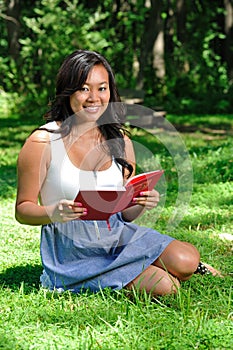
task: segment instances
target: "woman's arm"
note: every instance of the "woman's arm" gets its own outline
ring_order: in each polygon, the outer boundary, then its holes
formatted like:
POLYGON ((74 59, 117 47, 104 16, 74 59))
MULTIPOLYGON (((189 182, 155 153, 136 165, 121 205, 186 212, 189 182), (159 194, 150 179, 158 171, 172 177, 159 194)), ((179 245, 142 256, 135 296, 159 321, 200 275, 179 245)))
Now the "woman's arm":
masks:
POLYGON ((36 225, 45 224, 51 222, 50 217, 51 213, 47 213, 49 209, 39 205, 38 200, 41 185, 45 179, 50 161, 50 149, 48 132, 38 130, 33 133, 26 141, 19 154, 17 166, 18 180, 18 186, 16 203, 15 214, 16 218, 20 223, 25 224, 36 225))
POLYGON ((18 158, 17 171, 18 169, 18 187, 15 212, 15 216, 18 221, 23 224, 34 225, 41 225, 56 221, 63 222, 79 218, 81 215, 85 214, 85 208, 80 207, 80 203, 74 203, 73 201, 63 200, 50 206, 43 206, 39 204, 39 196, 41 187, 46 177, 48 168, 50 164, 50 145, 48 132, 43 130, 38 130, 29 137, 22 148, 18 158))
MULTIPOLYGON (((137 205, 135 205, 122 211, 122 215, 124 220, 129 222, 134 220, 138 217, 140 216, 147 210, 153 209, 158 203, 159 201, 159 193, 155 190, 150 191, 146 191, 141 193, 140 197, 134 198, 135 203, 137 203, 137 205)), ((135 155, 132 143, 130 139, 126 137, 125 136, 126 152, 126 157, 128 162, 132 165, 134 170, 131 176, 132 178, 135 174, 135 166, 136 162, 135 159, 135 155)))

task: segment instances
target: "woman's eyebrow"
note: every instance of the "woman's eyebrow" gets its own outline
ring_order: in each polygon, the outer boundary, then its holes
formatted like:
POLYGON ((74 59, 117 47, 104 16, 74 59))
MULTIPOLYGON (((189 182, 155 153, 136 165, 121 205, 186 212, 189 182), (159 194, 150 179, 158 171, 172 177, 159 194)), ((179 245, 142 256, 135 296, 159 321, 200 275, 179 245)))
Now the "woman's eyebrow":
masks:
MULTIPOLYGON (((106 81, 102 81, 104 82, 97 83, 97 85, 108 84, 110 83, 106 81)), ((82 85, 92 85, 90 83, 86 82, 82 85)))

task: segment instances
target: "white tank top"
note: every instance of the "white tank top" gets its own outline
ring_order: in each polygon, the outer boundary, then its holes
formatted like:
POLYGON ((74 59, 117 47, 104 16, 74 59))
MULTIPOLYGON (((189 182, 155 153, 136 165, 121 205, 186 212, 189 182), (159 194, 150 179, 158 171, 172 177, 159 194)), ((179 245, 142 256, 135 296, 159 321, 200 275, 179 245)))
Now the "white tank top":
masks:
MULTIPOLYGON (((58 202, 62 199, 74 200, 80 189, 94 189, 98 186, 108 186, 121 187, 123 184, 122 167, 113 160, 111 165, 108 169, 101 171, 88 171, 77 168, 70 160, 67 153, 62 139, 60 134, 49 132, 51 147, 51 162, 47 172, 47 176, 42 185, 40 193, 41 205, 50 205, 58 202)), ((55 121, 47 123, 43 126, 49 130, 57 130, 59 127, 55 121)))

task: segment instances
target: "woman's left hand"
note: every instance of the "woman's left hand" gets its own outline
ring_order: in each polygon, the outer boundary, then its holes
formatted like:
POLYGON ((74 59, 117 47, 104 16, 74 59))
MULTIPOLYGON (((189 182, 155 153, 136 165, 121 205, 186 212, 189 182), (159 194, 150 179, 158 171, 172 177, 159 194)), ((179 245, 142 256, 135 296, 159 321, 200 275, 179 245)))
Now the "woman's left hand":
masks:
POLYGON ((149 209, 148 210, 152 209, 158 205, 160 199, 160 195, 159 192, 154 189, 151 191, 144 191, 139 194, 141 195, 133 199, 134 202, 145 207, 145 209, 149 209))

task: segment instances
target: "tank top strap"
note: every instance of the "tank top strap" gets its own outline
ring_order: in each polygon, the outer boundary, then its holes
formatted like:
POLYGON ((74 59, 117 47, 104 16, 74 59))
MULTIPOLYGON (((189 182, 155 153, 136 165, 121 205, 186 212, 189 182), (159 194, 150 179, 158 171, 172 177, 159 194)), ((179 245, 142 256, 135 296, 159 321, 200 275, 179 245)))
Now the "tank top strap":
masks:
POLYGON ((46 124, 42 126, 42 127, 47 129, 51 131, 50 133, 49 131, 49 138, 51 150, 51 162, 57 164, 55 165, 60 167, 61 165, 67 155, 67 154, 63 140, 61 134, 57 132, 52 132, 59 129, 59 127, 55 121, 46 124))
POLYGON ((56 164, 60 167, 62 163, 67 156, 67 154, 63 140, 60 133, 50 133, 50 137, 51 153, 51 161, 56 164))

